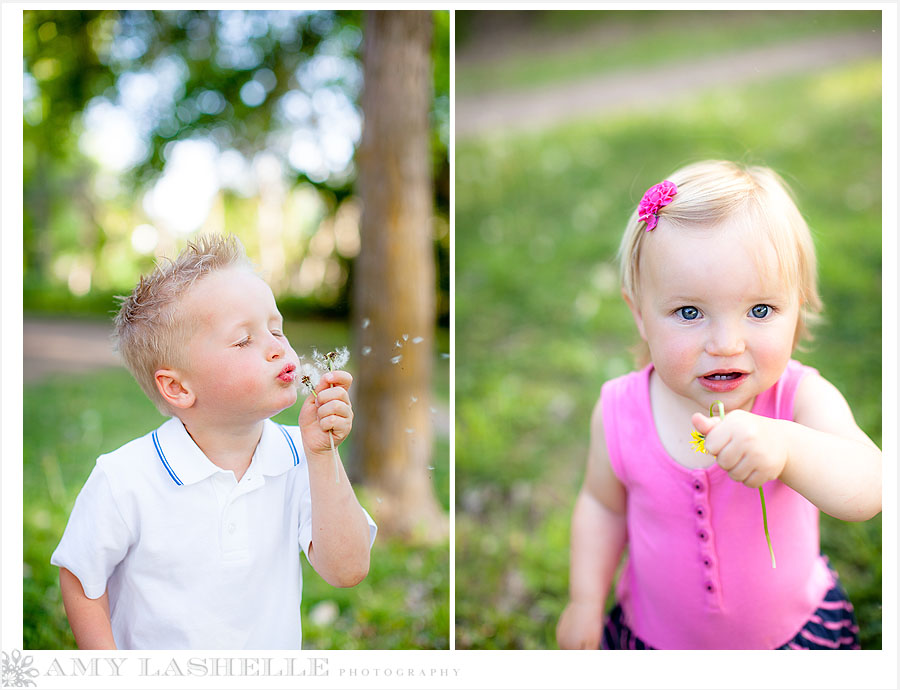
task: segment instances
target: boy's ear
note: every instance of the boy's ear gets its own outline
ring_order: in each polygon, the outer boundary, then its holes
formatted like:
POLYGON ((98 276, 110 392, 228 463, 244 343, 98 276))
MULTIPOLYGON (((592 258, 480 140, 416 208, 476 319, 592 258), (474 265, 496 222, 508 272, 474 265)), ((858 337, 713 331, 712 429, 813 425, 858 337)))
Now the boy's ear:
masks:
POLYGON ((632 314, 641 338, 646 341, 646 335, 644 329, 643 321, 640 310, 631 297, 623 290, 622 295, 632 314))
POLYGON ((173 407, 179 409, 186 409, 192 406, 195 401, 195 397, 194 393, 184 386, 181 379, 181 375, 175 370, 167 369, 160 369, 155 372, 155 382, 158 390, 166 402, 173 407))

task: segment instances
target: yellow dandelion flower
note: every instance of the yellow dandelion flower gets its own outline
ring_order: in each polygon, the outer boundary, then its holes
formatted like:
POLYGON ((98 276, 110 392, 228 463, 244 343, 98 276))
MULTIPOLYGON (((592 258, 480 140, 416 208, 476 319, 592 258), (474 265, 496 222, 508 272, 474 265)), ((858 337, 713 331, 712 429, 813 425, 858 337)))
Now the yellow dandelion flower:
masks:
POLYGON ((692 449, 696 452, 707 453, 707 450, 705 448, 705 436, 694 429, 691 433, 691 443, 692 449))

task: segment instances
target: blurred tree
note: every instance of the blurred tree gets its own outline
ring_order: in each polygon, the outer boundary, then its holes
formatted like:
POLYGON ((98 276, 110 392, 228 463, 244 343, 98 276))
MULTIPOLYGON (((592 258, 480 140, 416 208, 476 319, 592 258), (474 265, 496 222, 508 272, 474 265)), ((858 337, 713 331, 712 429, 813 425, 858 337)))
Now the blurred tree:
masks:
POLYGON ((359 188, 364 209, 361 226, 361 250, 357 259, 354 301, 359 377, 356 394, 355 451, 361 460, 367 483, 377 492, 379 528, 388 533, 433 538, 446 536, 447 522, 435 498, 428 469, 432 447, 430 385, 435 313, 435 260, 433 247, 429 115, 432 88, 430 49, 433 24, 430 13, 418 11, 372 11, 365 15, 363 62, 364 66, 363 111, 366 119, 358 152, 359 188))
MULTIPOLYGON (((362 36, 360 11, 27 10, 23 13, 25 98, 24 107, 24 265, 27 301, 58 289, 79 265, 88 277, 83 290, 120 292, 136 271, 148 269, 152 255, 133 250, 131 233, 147 220, 147 197, 186 142, 203 142, 222 162, 239 160, 250 186, 205 180, 221 187, 212 216, 226 217, 267 270, 272 266, 282 280, 273 280, 278 296, 311 295, 306 303, 346 313, 354 247, 345 230, 353 223, 355 173, 352 151, 359 139, 362 77, 359 54, 362 36), (91 127, 102 114, 114 125, 127 117, 138 141, 130 143, 115 126, 100 130, 102 145, 124 159, 119 168, 104 170, 86 154, 91 127), (317 242, 311 241, 315 230, 297 231, 297 214, 327 220, 317 242), (330 280, 330 289, 305 292, 311 281, 330 280), (279 227, 289 227, 276 251, 270 245, 279 227), (309 203, 302 190, 316 189, 316 201, 309 203)), ((437 207, 444 216, 448 213, 449 63, 449 14, 443 11, 435 44, 435 70, 442 70, 431 104, 437 207)), ((443 271, 439 288, 448 293, 446 233, 436 245, 443 271)), ((165 235, 155 253, 169 252, 183 237, 165 235)), ((221 164, 205 177, 222 178, 221 164)), ((440 301, 444 316, 449 310, 445 294, 440 301)), ((204 206, 197 194, 195 207, 204 206)))

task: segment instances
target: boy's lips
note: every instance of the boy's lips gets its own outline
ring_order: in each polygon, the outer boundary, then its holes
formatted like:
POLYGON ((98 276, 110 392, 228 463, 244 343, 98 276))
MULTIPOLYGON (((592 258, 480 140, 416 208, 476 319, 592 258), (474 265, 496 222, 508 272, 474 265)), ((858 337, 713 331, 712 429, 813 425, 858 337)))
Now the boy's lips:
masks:
POLYGON ((293 364, 287 364, 281 371, 277 378, 287 383, 293 382, 294 377, 294 371, 297 367, 293 364))
POLYGON ((735 370, 716 370, 700 376, 698 380, 703 387, 712 392, 728 392, 736 389, 747 379, 748 373, 735 370))

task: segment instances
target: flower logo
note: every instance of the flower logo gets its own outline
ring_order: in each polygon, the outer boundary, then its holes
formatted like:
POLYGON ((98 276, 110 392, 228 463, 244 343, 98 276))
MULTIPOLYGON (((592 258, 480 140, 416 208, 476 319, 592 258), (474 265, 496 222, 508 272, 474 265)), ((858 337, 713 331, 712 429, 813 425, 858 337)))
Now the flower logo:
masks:
POLYGON ((30 679, 39 675, 38 669, 31 667, 34 658, 30 656, 23 657, 20 650, 14 649, 10 656, 4 651, 2 655, 2 687, 36 687, 35 682, 30 679))

